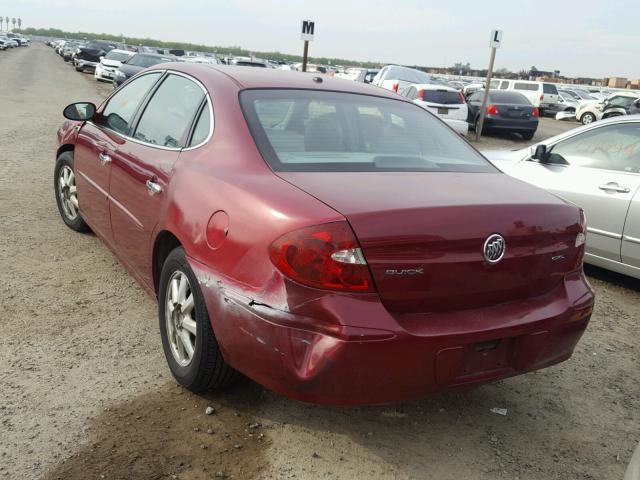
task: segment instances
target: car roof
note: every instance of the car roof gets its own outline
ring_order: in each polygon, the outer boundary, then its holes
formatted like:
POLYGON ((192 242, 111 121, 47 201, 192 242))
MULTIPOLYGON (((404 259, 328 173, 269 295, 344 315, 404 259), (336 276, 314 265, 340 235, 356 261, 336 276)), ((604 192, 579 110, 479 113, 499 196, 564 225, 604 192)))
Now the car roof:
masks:
POLYGON ((391 91, 378 87, 333 76, 328 76, 316 73, 311 73, 240 66, 231 66, 185 62, 178 62, 164 65, 160 64, 153 67, 155 69, 163 68, 181 72, 191 75, 200 80, 208 80, 216 76, 214 71, 231 79, 239 89, 304 89, 345 92, 383 97, 406 101, 407 100, 391 91))

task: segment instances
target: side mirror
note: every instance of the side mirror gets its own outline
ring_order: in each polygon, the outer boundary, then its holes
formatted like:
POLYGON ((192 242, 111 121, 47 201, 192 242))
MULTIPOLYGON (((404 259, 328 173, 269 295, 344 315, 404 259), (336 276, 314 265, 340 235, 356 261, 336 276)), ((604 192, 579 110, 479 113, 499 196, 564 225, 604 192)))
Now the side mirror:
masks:
POLYGON ((537 145, 533 154, 531 158, 534 159, 538 160, 539 162, 544 163, 547 159, 547 149, 546 145, 542 144, 538 144, 540 145, 537 145))
POLYGON ((97 110, 95 104, 88 102, 81 102, 68 105, 63 111, 63 116, 70 120, 80 121, 84 121, 92 119, 95 115, 97 110))

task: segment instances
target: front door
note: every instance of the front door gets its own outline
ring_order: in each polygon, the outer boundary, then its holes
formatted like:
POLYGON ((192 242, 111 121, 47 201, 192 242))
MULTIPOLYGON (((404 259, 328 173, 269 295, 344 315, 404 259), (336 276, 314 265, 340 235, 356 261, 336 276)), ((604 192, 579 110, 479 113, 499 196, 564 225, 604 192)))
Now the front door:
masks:
POLYGON ((583 208, 585 212, 588 226, 587 245, 587 254, 620 262, 623 233, 628 210, 632 199, 640 186, 640 176, 634 162, 640 153, 640 123, 634 122, 603 126, 566 139, 550 147, 551 152, 547 163, 524 162, 519 177, 557 194, 583 208))
POLYGON ((111 203, 110 207, 112 228, 117 250, 125 262, 139 274, 143 281, 152 287, 152 234, 167 205, 166 201, 171 173, 182 148, 187 144, 190 128, 203 101, 206 92, 200 85, 183 75, 169 74, 164 79, 144 108, 130 139, 120 146, 114 158, 110 187, 111 203))
POLYGON ((111 169, 111 159, 117 148, 117 139, 110 135, 106 131, 90 122, 85 122, 78 134, 74 154, 74 165, 77 194, 80 212, 83 218, 92 229, 110 244, 112 240, 109 215, 108 195, 111 169))

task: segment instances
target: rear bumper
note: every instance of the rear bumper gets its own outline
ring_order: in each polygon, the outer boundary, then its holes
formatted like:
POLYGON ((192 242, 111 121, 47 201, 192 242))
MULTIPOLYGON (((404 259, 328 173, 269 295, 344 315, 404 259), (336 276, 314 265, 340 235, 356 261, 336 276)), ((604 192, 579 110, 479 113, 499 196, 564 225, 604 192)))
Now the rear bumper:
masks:
POLYGON ((432 314, 393 316, 378 301, 376 295, 346 296, 325 293, 292 313, 254 301, 218 279, 208 267, 189 259, 200 282, 215 333, 226 361, 247 376, 282 395, 303 401, 321 404, 348 405, 389 403, 417 398, 442 390, 466 388, 553 365, 569 358, 589 322, 595 296, 582 273, 575 273, 553 291, 543 296, 487 308, 432 314), (317 324, 323 324, 328 317, 339 318, 352 325, 337 327, 333 332, 315 327, 314 320, 323 317, 317 324))
POLYGON ((485 128, 496 130, 523 131, 533 131, 537 130, 538 124, 539 122, 537 118, 524 120, 514 119, 505 119, 498 117, 490 116, 486 116, 484 123, 485 128))

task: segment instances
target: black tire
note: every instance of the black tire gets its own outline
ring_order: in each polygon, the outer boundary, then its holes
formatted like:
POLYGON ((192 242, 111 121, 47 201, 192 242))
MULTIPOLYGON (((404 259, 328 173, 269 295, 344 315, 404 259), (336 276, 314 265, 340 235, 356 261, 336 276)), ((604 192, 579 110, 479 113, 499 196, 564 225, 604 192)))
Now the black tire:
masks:
POLYGON ((83 72, 83 69, 78 67, 75 67, 75 70, 78 72, 83 72))
POLYGON ((530 140, 534 137, 535 133, 535 131, 525 131, 521 133, 523 139, 526 140, 530 140))
POLYGON ((160 277, 158 298, 160 331, 164 353, 172 374, 179 384, 194 392, 201 392, 221 388, 230 384, 238 377, 238 373, 224 361, 214 333, 199 284, 192 270, 187 261, 183 248, 179 247, 171 252, 164 263, 160 277), (166 310, 167 292, 172 278, 177 271, 183 273, 189 281, 189 286, 194 299, 194 307, 196 327, 195 345, 194 352, 189 364, 185 366, 180 365, 172 353, 167 328, 167 319, 166 310))
POLYGON ((60 154, 57 159, 54 170, 54 189, 57 206, 63 221, 68 227, 77 232, 85 232, 90 231, 90 229, 78 211, 75 216, 70 215, 68 208, 63 207, 63 198, 66 196, 60 191, 65 190, 60 185, 60 177, 64 169, 69 168, 75 175, 74 164, 74 159, 73 152, 69 151, 60 154))
MULTIPOLYGON (((476 135, 479 129, 479 122, 480 118, 481 117, 477 116, 473 125, 473 131, 476 135)), ((487 129, 485 125, 483 125, 481 136, 487 133, 487 129)))

